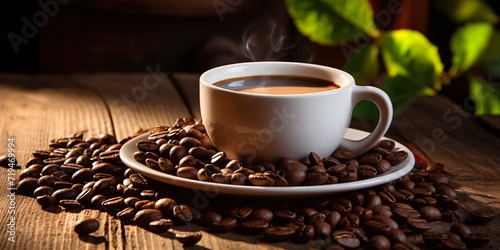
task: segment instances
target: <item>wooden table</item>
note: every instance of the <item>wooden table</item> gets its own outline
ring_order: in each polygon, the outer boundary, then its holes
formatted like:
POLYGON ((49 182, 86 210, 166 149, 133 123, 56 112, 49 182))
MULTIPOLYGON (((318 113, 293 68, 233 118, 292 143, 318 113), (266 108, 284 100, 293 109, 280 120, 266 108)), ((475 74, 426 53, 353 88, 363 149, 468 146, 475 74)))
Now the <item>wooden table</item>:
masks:
MULTIPOLYGON (((131 135, 139 129, 146 129, 158 125, 171 125, 177 118, 189 116, 200 117, 198 101, 197 75, 183 74, 158 75, 145 72, 134 74, 85 74, 48 76, 0 75, 0 156, 7 153, 8 138, 15 138, 15 154, 23 168, 33 149, 46 149, 50 139, 63 137, 78 131, 87 130, 86 136, 95 136, 101 133, 115 134, 118 139, 131 135)), ((412 104, 402 116, 395 119, 387 135, 403 143, 412 143, 429 156, 430 160, 443 163, 452 176, 462 202, 461 214, 465 216, 467 211, 479 208, 488 208, 498 213, 500 208, 500 190, 497 185, 500 180, 500 140, 499 117, 486 117, 479 119, 463 111, 444 97, 425 97, 412 104)), ((169 234, 155 234, 133 225, 125 225, 107 213, 86 209, 78 213, 66 212, 62 210, 42 210, 33 198, 20 195, 15 195, 15 243, 8 240, 6 225, 10 220, 8 190, 8 169, 0 168, 0 179, 2 194, 0 198, 2 235, 0 241, 0 249, 170 249, 183 247, 169 234), (102 223, 100 229, 90 237, 80 237, 72 231, 76 220, 89 216, 98 217, 102 223)), ((267 249, 281 248, 290 249, 307 247, 286 242, 270 244, 253 237, 234 233, 214 234, 203 231, 203 239, 192 249, 244 249, 257 247, 267 249)), ((474 226, 474 231, 488 233, 493 239, 484 249, 500 249, 500 218, 487 224, 474 226)), ((313 249, 323 249, 329 244, 329 240, 313 240, 306 246, 313 249)), ((370 131, 374 124, 353 122, 352 127, 370 131)))

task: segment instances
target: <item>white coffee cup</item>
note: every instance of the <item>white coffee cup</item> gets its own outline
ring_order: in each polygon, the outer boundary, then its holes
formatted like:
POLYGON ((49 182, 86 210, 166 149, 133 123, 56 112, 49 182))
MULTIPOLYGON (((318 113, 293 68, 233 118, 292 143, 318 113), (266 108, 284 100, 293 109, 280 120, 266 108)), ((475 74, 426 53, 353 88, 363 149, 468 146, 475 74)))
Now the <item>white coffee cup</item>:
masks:
POLYGON ((226 153, 228 157, 240 159, 247 163, 253 163, 261 161, 275 161, 285 156, 304 161, 311 151, 322 157, 328 157, 339 147, 347 148, 357 154, 363 153, 373 147, 387 131, 391 123, 393 112, 391 102, 387 94, 378 88, 367 86, 357 86, 352 76, 344 71, 329 67, 305 63, 281 62, 271 62, 267 61, 232 64, 210 69, 200 76, 200 100, 201 116, 207 132, 217 149, 226 153), (301 94, 288 94, 284 95, 248 93, 222 88, 213 84, 227 79, 269 75, 310 77, 332 81, 341 88, 320 92, 301 94), (350 123, 354 106, 361 100, 370 100, 378 106, 380 115, 378 125, 366 138, 356 141, 343 138, 350 123))

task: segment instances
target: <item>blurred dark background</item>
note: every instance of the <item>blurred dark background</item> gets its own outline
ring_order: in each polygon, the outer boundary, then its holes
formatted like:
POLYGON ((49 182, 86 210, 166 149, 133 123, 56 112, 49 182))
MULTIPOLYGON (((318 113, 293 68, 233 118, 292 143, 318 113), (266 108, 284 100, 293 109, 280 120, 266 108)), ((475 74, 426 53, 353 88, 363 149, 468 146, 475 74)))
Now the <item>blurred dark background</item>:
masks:
MULTIPOLYGON (((346 58, 339 48, 321 46, 311 42, 297 31, 287 13, 283 1, 253 0, 191 0, 185 1, 169 0, 41 0, 37 1, 9 1, 8 6, 2 10, 1 25, 0 71, 18 73, 122 72, 144 72, 147 66, 160 65, 161 72, 200 72, 218 65, 240 61, 267 60, 304 61, 342 68, 346 58)), ((392 17, 385 29, 409 28, 420 31, 439 47, 444 64, 449 66, 449 38, 457 26, 433 8, 431 0, 400 0, 404 10, 398 15, 392 17)), ((375 12, 387 8, 388 0, 371 0, 375 12)), ((498 12, 500 4, 494 0, 489 0, 490 5, 498 12)))

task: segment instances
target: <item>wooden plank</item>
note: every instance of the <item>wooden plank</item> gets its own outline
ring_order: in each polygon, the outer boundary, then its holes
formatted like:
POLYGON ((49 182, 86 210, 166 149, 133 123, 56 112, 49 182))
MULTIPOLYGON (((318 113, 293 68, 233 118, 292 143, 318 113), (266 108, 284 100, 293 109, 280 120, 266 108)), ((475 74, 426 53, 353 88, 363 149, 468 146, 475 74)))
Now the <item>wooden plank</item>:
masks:
POLYGON ((178 118, 190 116, 189 110, 184 104, 182 98, 177 92, 176 88, 165 74, 149 73, 154 72, 155 68, 149 68, 150 70, 140 74, 108 74, 86 75, 73 75, 72 79, 80 85, 93 89, 97 94, 103 98, 110 113, 117 138, 124 138, 131 135, 139 129, 148 129, 158 125, 172 125, 178 118))
MULTIPOLYGON (((17 159, 24 164, 34 149, 46 149, 50 139, 63 137, 82 130, 88 130, 87 135, 95 135, 106 132, 111 134, 112 128, 106 107, 100 98, 91 91, 75 87, 63 87, 64 78, 54 77, 15 77, 10 76, 0 78, 0 92, 2 96, 0 103, 1 144, 0 151, 1 155, 5 154, 7 149, 7 138, 15 137, 15 147, 17 159), (40 82, 45 82, 49 86, 61 86, 60 88, 48 87, 34 87, 40 82), (14 81, 5 80, 10 78, 14 81)), ((0 242, 0 249, 73 249, 94 248, 94 244, 81 241, 73 231, 72 227, 77 219, 83 217, 87 214, 98 217, 104 221, 109 219, 109 215, 86 211, 80 214, 63 212, 59 210, 44 212, 32 197, 16 195, 15 205, 16 233, 15 243, 7 240, 7 235, 5 231, 0 242)), ((9 186, 7 182, 7 169, 0 168, 0 184, 3 189, 9 186)), ((5 227, 8 221, 7 209, 0 216, 1 224, 5 227)), ((8 208, 8 200, 3 196, 0 200, 0 207, 8 208)), ((100 228, 99 234, 103 234, 104 229, 100 228)), ((17 177, 20 171, 16 171, 17 177)))

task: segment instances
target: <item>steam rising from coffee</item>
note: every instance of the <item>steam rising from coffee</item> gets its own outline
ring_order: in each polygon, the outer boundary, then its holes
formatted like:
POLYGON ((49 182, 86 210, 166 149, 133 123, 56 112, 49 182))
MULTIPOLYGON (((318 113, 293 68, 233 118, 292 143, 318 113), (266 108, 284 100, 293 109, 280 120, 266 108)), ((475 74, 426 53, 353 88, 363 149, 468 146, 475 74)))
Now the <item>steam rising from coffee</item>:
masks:
POLYGON ((252 25, 246 29, 243 35, 241 47, 241 51, 245 57, 252 61, 290 61, 311 62, 313 59, 313 54, 304 45, 300 43, 302 37, 292 36, 288 33, 286 28, 279 25, 270 20, 269 25, 252 25))

